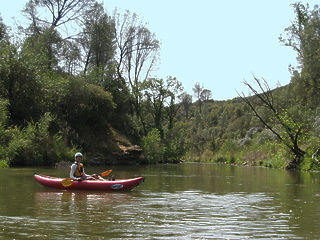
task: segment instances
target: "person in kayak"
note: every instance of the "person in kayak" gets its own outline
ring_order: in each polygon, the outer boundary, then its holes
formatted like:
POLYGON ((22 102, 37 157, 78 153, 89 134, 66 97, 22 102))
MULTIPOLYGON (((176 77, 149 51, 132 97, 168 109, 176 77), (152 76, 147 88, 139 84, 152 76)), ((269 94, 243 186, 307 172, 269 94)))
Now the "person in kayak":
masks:
POLYGON ((82 163, 83 156, 82 153, 79 152, 75 154, 75 162, 71 165, 70 172, 70 178, 74 180, 80 181, 84 179, 89 180, 97 180, 95 179, 103 180, 99 175, 95 174, 91 175, 87 175, 84 170, 84 167, 82 163))

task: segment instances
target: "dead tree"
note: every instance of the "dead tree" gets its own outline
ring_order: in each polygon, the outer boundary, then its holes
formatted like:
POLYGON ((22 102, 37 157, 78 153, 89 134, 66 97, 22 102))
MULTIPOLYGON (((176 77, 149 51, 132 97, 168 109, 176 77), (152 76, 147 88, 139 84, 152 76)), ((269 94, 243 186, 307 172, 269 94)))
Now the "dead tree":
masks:
POLYGON ((249 88, 253 95, 252 97, 248 97, 243 93, 239 95, 250 108, 263 125, 271 131, 280 141, 283 144, 288 148, 293 155, 293 159, 287 164, 286 169, 290 170, 297 169, 301 163, 306 152, 300 148, 299 144, 299 140, 303 133, 303 125, 299 122, 289 113, 287 109, 278 107, 276 105, 273 93, 265 79, 260 80, 254 76, 254 79, 258 86, 258 91, 251 85, 245 81, 244 84, 249 88), (271 115, 275 122, 270 122, 268 118, 264 117, 258 110, 258 105, 254 104, 254 100, 258 100, 259 105, 265 108, 271 115))

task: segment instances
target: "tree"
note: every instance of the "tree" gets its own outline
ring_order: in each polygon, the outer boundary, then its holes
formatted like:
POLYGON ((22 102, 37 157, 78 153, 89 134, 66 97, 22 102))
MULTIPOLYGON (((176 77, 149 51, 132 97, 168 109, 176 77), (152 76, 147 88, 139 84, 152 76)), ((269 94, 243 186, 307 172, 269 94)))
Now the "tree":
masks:
POLYGON ((150 78, 146 81, 145 86, 145 95, 149 103, 146 112, 149 112, 153 117, 154 123, 154 127, 158 129, 163 138, 163 121, 164 117, 165 109, 167 109, 167 114, 169 121, 168 127, 169 129, 173 127, 173 119, 177 112, 177 108, 175 102, 175 97, 182 89, 182 85, 177 79, 172 77, 168 77, 165 82, 163 79, 150 78))
POLYGON ((114 13, 115 25, 115 33, 117 49, 116 60, 117 58, 117 73, 124 86, 128 86, 127 90, 129 99, 123 99, 123 101, 132 102, 135 113, 141 124, 145 135, 147 134, 141 107, 141 103, 143 99, 142 91, 144 86, 144 82, 149 78, 150 74, 157 61, 158 54, 160 47, 160 43, 156 38, 155 34, 151 33, 147 27, 138 20, 138 16, 135 14, 131 14, 128 10, 122 15, 116 12, 114 13))
POLYGON ((192 95, 188 94, 187 92, 183 92, 180 96, 181 102, 183 106, 185 112, 185 116, 187 120, 189 117, 189 110, 192 104, 192 95))
POLYGON ((149 76, 150 72, 156 63, 160 45, 159 41, 156 38, 155 34, 151 33, 143 23, 139 22, 138 15, 132 14, 127 10, 123 15, 121 15, 115 11, 114 17, 116 25, 115 32, 118 55, 117 53, 117 58, 118 66, 117 71, 119 75, 124 81, 128 81, 131 88, 137 86, 139 81, 146 80, 149 76))
POLYGON ((273 93, 268 84, 264 79, 262 81, 256 78, 254 79, 258 86, 261 93, 260 93, 251 85, 247 82, 243 82, 251 91, 254 95, 251 97, 246 97, 243 92, 242 95, 238 94, 251 109, 255 115, 263 124, 267 128, 290 150, 293 155, 293 159, 287 164, 286 168, 290 170, 298 168, 301 163, 306 152, 300 148, 300 140, 303 136, 304 132, 304 126, 303 122, 299 121, 297 117, 289 113, 288 109, 283 108, 279 105, 277 107, 273 93), (272 122, 259 112, 258 108, 259 104, 269 112, 274 122, 272 122), (257 103, 253 103, 255 99, 257 99, 257 103))
MULTIPOLYGON (((43 25, 47 26, 51 26, 54 28, 58 27, 62 27, 63 25, 70 24, 74 22, 79 23, 82 15, 86 12, 86 10, 91 8, 95 4, 95 0, 29 0, 25 7, 23 11, 31 22, 36 27, 43 25), (42 8, 49 15, 48 17, 39 17, 37 10, 42 8)), ((65 27, 66 33, 68 33, 68 29, 65 27)))
POLYGON ((200 97, 203 102, 205 102, 209 101, 212 97, 212 91, 207 89, 205 89, 201 91, 200 97))
POLYGON ((192 89, 196 98, 198 99, 198 101, 200 113, 202 112, 202 110, 201 107, 202 109, 201 95, 202 90, 203 92, 204 87, 199 85, 201 84, 200 83, 196 83, 192 89))
POLYGON ((319 69, 320 61, 320 37, 319 33, 320 27, 320 11, 319 6, 316 5, 313 10, 310 10, 308 4, 304 5, 299 2, 292 5, 294 9, 296 16, 291 25, 285 29, 287 35, 286 39, 282 36, 279 37, 280 41, 286 46, 293 48, 297 53, 297 58, 300 64, 301 72, 301 76, 299 79, 299 90, 301 98, 303 99, 305 94, 310 96, 304 100, 311 102, 312 106, 316 106, 320 100, 320 67, 319 69))
MULTIPOLYGON (((88 8, 91 8, 95 0, 29 0, 24 9, 23 12, 30 22, 30 24, 27 30, 27 34, 29 37, 29 46, 33 47, 35 53, 47 56, 46 57, 46 69, 53 69, 58 68, 59 61, 56 59, 61 59, 59 55, 63 54, 67 57, 67 49, 65 48, 64 42, 73 38, 69 31, 71 32, 72 24, 80 24, 80 17, 85 13, 88 8), (42 13, 41 17, 38 12, 42 13)), ((75 47, 70 50, 74 51, 75 47)), ((61 60, 60 66, 63 62, 61 60)))
POLYGON ((168 119, 168 129, 171 131, 173 129, 174 125, 174 121, 176 117, 178 111, 181 105, 179 104, 177 104, 176 100, 178 99, 183 89, 182 84, 181 82, 177 81, 177 79, 170 76, 170 77, 167 78, 168 100, 166 102, 166 107, 165 107, 168 119))
POLYGON ((4 40, 8 40, 8 35, 7 30, 8 30, 6 25, 3 23, 3 20, 0 16, 0 42, 4 40))
POLYGON ((67 93, 64 97, 61 104, 65 110, 65 114, 69 123, 77 130, 80 132, 82 127, 86 125, 98 127, 103 125, 106 120, 110 119, 110 113, 114 110, 114 105, 111 94, 99 86, 94 84, 89 84, 82 78, 74 77, 67 87, 67 93))
POLYGON ((59 59, 62 54, 61 53, 65 50, 62 50, 63 46, 63 42, 61 36, 56 30, 51 28, 42 29, 41 33, 31 33, 26 39, 23 48, 26 52, 32 50, 34 54, 37 58, 39 65, 45 70, 58 70, 59 59))
POLYGON ((25 121, 36 120, 40 117, 45 110, 44 106, 43 95, 44 89, 41 80, 38 76, 38 71, 35 65, 34 59, 34 55, 26 51, 19 51, 19 46, 15 46, 11 43, 0 48, 0 97, 9 101, 8 109, 10 113, 11 120, 16 124, 22 125, 25 121))
POLYGON ((144 150, 144 153, 149 163, 163 163, 165 159, 164 159, 166 148, 163 143, 158 129, 152 129, 147 135, 142 138, 142 146, 144 150))
POLYGON ((79 69, 81 69, 82 65, 80 61, 81 57, 80 48, 78 43, 73 41, 64 41, 64 45, 63 50, 64 50, 61 57, 62 62, 64 62, 64 64, 62 67, 63 71, 71 75, 76 75, 79 73, 79 69))
POLYGON ((115 30, 114 22, 105 12, 102 4, 96 3, 92 9, 87 10, 83 20, 84 22, 84 29, 81 35, 81 44, 83 47, 85 54, 85 59, 84 74, 86 75, 88 68, 99 68, 103 71, 107 65, 111 63, 114 57, 115 51, 115 38, 114 34, 115 30))

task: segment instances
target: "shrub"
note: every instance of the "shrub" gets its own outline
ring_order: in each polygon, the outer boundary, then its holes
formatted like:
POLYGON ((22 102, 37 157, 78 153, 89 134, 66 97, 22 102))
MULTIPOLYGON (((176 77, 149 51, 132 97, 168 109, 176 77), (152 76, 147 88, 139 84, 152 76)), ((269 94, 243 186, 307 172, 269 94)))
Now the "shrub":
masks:
POLYGON ((147 158, 150 163, 155 163, 164 162, 164 157, 166 149, 166 148, 162 142, 161 139, 159 130, 155 129, 154 129, 148 133, 148 135, 142 138, 142 145, 144 152, 145 157, 147 158))
POLYGON ((0 168, 5 168, 9 167, 9 166, 6 160, 0 160, 0 168))
POLYGON ((49 132, 49 127, 51 122, 54 118, 51 114, 47 113, 41 118, 39 122, 35 123, 29 123, 27 127, 21 130, 17 127, 12 128, 10 132, 11 136, 8 146, 7 159, 9 159, 10 165, 52 165, 57 162, 61 160, 65 157, 70 155, 70 151, 66 145, 64 144, 62 136, 58 135, 59 134, 52 136, 49 132))

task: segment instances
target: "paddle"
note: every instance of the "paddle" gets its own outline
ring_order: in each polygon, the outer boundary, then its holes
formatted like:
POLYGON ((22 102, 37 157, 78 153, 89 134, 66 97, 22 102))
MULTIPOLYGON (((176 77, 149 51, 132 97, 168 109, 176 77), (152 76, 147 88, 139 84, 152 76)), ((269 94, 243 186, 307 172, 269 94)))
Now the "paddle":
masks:
MULTIPOLYGON (((66 178, 61 181, 63 187, 66 187, 71 186, 74 180, 73 180, 69 178, 66 178)), ((97 174, 103 177, 109 175, 112 171, 113 170, 110 170, 97 174)))
POLYGON ((72 179, 66 178, 61 181, 63 187, 67 187, 72 185, 73 181, 72 179))
POLYGON ((97 174, 103 177, 109 175, 112 171, 113 170, 108 170, 99 174, 97 174))

